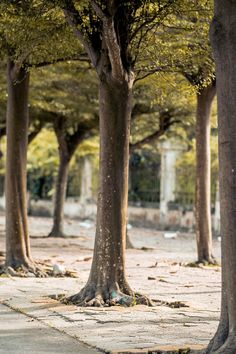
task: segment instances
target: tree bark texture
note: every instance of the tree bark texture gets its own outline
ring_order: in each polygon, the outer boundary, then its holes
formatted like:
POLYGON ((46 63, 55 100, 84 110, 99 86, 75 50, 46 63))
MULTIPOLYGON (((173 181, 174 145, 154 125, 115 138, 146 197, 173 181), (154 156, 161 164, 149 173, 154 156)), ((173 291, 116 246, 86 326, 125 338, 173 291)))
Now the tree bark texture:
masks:
POLYGON ((219 158, 220 176, 219 180, 220 194, 221 218, 222 250, 222 296, 221 317, 218 330, 207 350, 208 353, 226 354, 231 354, 236 353, 236 251, 236 68, 235 64, 236 48, 236 2, 229 0, 224 1, 219 0, 215 0, 215 16, 212 23, 211 32, 211 38, 216 64, 216 70, 218 105, 219 146, 219 158))
POLYGON ((125 81, 121 83, 116 81, 111 78, 107 78, 100 82, 99 96, 100 100, 100 181, 97 211, 97 222, 94 251, 93 260, 89 278, 86 285, 79 294, 75 295, 70 298, 73 302, 85 302, 91 305, 103 305, 106 301, 110 304, 118 302, 122 304, 132 304, 134 294, 127 282, 125 272, 126 223, 128 198, 128 171, 129 149, 130 124, 132 92, 129 82, 125 81))
POLYGON ((107 298, 107 294, 102 293, 108 290, 110 298, 112 290, 115 298, 118 291, 129 293, 128 287, 125 277, 125 258, 124 260, 126 237, 126 225, 128 194, 128 171, 131 101, 132 94, 127 82, 122 84, 116 83, 112 79, 100 83, 99 97, 100 103, 100 181, 97 212, 97 224, 93 262, 89 279, 89 282, 103 298, 107 298))
POLYGON ((26 178, 27 155, 28 133, 28 102, 29 80, 29 73, 23 67, 19 68, 9 59, 7 67, 8 98, 7 107, 7 144, 6 187, 6 265, 15 268, 22 266, 28 267, 31 262, 30 246, 27 221, 27 201, 26 178))
POLYGON ((197 242, 198 262, 201 263, 207 262, 208 263, 214 263, 214 258, 212 255, 212 238, 211 215, 211 174, 210 151, 210 139, 211 127, 210 123, 212 103, 216 93, 215 82, 206 87, 202 88, 197 95, 196 131, 196 198, 195 202, 196 206, 196 234, 197 242))
POLYGON ((52 230, 49 235, 49 236, 54 237, 64 237, 64 206, 66 198, 66 194, 68 178, 70 159, 67 155, 67 154, 62 151, 60 151, 59 156, 59 167, 57 177, 55 194, 54 199, 53 223, 53 225, 52 230))

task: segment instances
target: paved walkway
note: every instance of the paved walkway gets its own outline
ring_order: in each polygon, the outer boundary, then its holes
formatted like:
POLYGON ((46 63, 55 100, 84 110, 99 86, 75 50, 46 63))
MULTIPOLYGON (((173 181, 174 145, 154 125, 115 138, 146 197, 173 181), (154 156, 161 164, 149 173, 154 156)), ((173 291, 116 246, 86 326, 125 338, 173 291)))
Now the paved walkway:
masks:
POLYGON ((95 354, 100 352, 98 351, 78 342, 77 340, 46 325, 41 321, 39 321, 13 310, 2 304, 0 304, 0 353, 4 354, 9 353, 15 354, 17 353, 26 354, 31 353, 44 354, 48 353, 55 354, 61 353, 65 354, 68 353, 95 354))
MULTIPOLYGON (((218 325, 220 302, 220 267, 190 268, 181 263, 196 260, 196 248, 194 235, 180 235, 175 239, 165 239, 162 233, 154 230, 132 229, 130 233, 133 243, 140 249, 127 250, 127 267, 128 280, 132 288, 147 295, 159 305, 155 307, 137 306, 130 308, 117 307, 105 308, 84 308, 64 305, 50 298, 51 294, 74 294, 80 290, 88 279, 91 261, 94 230, 82 229, 76 221, 70 221, 69 227, 77 232, 77 238, 58 239, 50 238, 32 238, 32 251, 35 258, 48 263, 62 264, 68 269, 76 269, 77 278, 0 278, 0 338, 0 353, 83 353, 96 353, 96 350, 108 353, 148 353, 155 350, 190 347, 194 349, 205 347, 213 335, 218 325), (160 301, 166 302, 160 305, 160 301)), ((5 246, 2 231, 4 227, 0 216, 0 251, 5 246)), ((31 222, 37 232, 40 227, 40 219, 31 218, 31 222)), ((219 242, 214 240, 214 254, 219 257, 219 242)), ((42 219, 45 235, 51 226, 46 220, 42 219)))

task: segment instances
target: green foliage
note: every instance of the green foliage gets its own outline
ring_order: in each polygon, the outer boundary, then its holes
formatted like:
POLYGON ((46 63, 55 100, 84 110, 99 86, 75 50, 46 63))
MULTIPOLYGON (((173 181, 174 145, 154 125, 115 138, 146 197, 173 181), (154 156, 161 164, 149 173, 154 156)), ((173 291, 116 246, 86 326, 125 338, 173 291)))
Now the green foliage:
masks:
POLYGON ((28 153, 28 171, 36 176, 36 175, 41 176, 55 176, 56 169, 59 165, 58 150, 58 146, 54 132, 47 129, 43 129, 33 141, 29 146, 28 153))
POLYGON ((72 31, 66 24, 62 11, 48 3, 38 0, 31 1, 1 1, 0 6, 0 51, 3 57, 10 56, 13 60, 21 65, 37 65, 44 62, 53 62, 65 58, 69 59, 81 52, 81 46, 78 40, 74 38, 72 31))
MULTIPOLYGON (((29 146, 28 153, 28 187, 31 192, 31 196, 34 198, 38 197, 39 191, 39 183, 43 178, 43 189, 44 187, 43 197, 51 197, 54 192, 54 182, 56 177, 59 164, 58 149, 58 144, 54 132, 45 127, 33 141, 29 146)), ((98 158, 99 142, 97 137, 94 137, 83 142, 76 151, 72 159, 70 166, 69 180, 70 184, 68 192, 74 196, 80 194, 80 188, 82 159, 87 156, 91 157, 95 172, 93 175, 93 191, 97 190, 97 184, 98 180, 97 175, 98 171, 98 158)))
MULTIPOLYGON (((181 75, 169 73, 170 74, 156 73, 138 82, 135 86, 134 95, 135 103, 140 104, 147 108, 132 121, 131 142, 134 143, 160 129, 162 121, 161 117, 169 115, 174 123, 174 124, 170 126, 164 135, 161 139, 165 138, 176 137, 184 142, 188 140, 190 132, 193 133, 195 122, 195 117, 194 117, 196 101, 195 92, 192 87, 181 75)), ((157 140, 148 148, 155 149, 157 148, 157 140)), ((149 147, 146 143, 145 148, 149 147)))
POLYGON ((153 72, 178 72, 182 74, 198 89, 209 84, 215 75, 215 68, 212 56, 212 52, 209 41, 209 28, 213 13, 213 1, 193 1, 183 0, 175 7, 173 12, 166 16, 160 25, 153 28, 148 34, 148 40, 142 44, 142 49, 139 54, 139 59, 138 72, 141 77, 153 72))
POLYGON ((98 112, 98 86, 97 79, 93 70, 89 68, 87 63, 71 61, 64 63, 60 63, 37 69, 32 70, 31 77, 31 92, 30 103, 37 109, 65 116, 71 125, 82 119, 89 119, 98 112))

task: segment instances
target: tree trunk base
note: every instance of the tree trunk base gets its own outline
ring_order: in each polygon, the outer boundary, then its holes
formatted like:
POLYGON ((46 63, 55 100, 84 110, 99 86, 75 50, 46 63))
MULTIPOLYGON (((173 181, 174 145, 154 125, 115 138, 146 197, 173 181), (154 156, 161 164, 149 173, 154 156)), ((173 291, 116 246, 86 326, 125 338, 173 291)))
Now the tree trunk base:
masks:
POLYGON ((65 233, 63 231, 57 230, 52 229, 52 230, 48 235, 48 237, 64 238, 65 238, 67 237, 65 233))
POLYGON ((212 257, 208 259, 204 259, 193 262, 190 262, 185 265, 188 267, 196 267, 200 268, 206 266, 220 266, 219 264, 213 256, 212 257))
POLYGON ((49 271, 45 269, 40 265, 39 265, 32 261, 28 260, 23 260, 25 261, 20 261, 14 262, 16 261, 8 262, 8 263, 1 266, 0 267, 0 276, 4 274, 8 276, 27 277, 36 277, 41 278, 49 276, 49 271))
MULTIPOLYGON (((228 335, 228 327, 226 326, 220 325, 215 335, 210 342, 204 354, 218 353, 218 350, 223 346, 227 339, 228 335)), ((236 353, 236 350, 235 351, 236 353)))
MULTIPOLYGON (((236 352, 236 334, 235 332, 231 332, 226 339, 218 349, 214 349, 216 348, 214 344, 210 350, 210 351, 207 349, 206 353, 213 354, 235 354, 236 352)), ((219 342, 218 343, 219 345, 219 342)))
POLYGON ((206 266, 219 266, 219 264, 213 255, 210 256, 210 257, 199 259, 196 263, 196 264, 206 266))
POLYGON ((126 235, 126 249, 135 249, 134 245, 133 244, 130 239, 129 235, 127 233, 126 235))
POLYGON ((75 304, 79 306, 92 307, 97 307, 120 306, 129 307, 134 305, 141 304, 149 306, 153 306, 151 300, 147 297, 138 293, 134 293, 130 288, 128 284, 124 284, 120 286, 116 283, 110 285, 106 284, 103 286, 96 285, 90 281, 79 293, 69 297, 62 300, 63 303, 70 304, 75 304))

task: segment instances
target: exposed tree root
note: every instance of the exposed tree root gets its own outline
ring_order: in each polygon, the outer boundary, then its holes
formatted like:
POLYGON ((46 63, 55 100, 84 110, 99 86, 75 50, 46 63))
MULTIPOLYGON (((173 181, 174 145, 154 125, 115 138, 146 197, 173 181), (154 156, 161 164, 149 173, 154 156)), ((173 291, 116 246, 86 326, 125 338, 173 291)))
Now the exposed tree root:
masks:
POLYGON ((217 352, 217 350, 222 347, 226 340, 228 335, 228 327, 223 325, 220 323, 218 328, 217 331, 204 352, 204 354, 218 353, 217 352))
POLYGON ((215 350, 211 350, 210 353, 213 354, 235 354, 236 352, 236 333, 232 332, 234 333, 230 333, 225 342, 219 349, 215 350))
POLYGON ((116 283, 114 286, 106 287, 99 287, 92 283, 88 283, 79 293, 74 295, 67 298, 62 299, 62 302, 68 304, 75 304, 79 306, 92 307, 99 307, 114 306, 118 305, 121 306, 128 307, 136 305, 141 304, 149 306, 153 306, 151 300, 147 297, 138 293, 135 293, 130 290, 129 287, 125 287, 128 291, 124 292, 124 288, 122 292, 116 283))
POLYGON ((6 276, 27 277, 34 277, 43 278, 49 276, 49 274, 48 269, 45 268, 33 262, 26 263, 28 264, 24 263, 15 265, 5 265, 0 266, 0 276, 6 275, 6 276))
POLYGON ((212 256, 210 259, 205 260, 197 261, 198 264, 202 264, 204 266, 219 266, 219 264, 216 259, 212 256))
POLYGON ((67 236, 63 233, 65 232, 54 230, 52 230, 48 235, 48 237, 62 238, 66 238, 67 236))
POLYGON ((207 267, 218 267, 219 265, 219 263, 215 260, 217 259, 212 259, 211 261, 207 260, 198 261, 194 262, 186 263, 185 266, 188 267, 198 268, 207 267))

